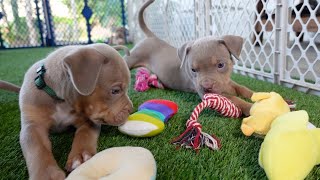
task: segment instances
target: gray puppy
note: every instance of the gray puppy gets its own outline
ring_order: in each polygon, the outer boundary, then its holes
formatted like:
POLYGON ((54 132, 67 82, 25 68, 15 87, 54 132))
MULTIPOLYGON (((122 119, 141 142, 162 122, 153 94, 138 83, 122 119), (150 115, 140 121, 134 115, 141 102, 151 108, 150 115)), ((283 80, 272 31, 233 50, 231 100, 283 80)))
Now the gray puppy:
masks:
POLYGON ((166 88, 190 92, 197 92, 201 98, 206 93, 215 93, 223 95, 227 97, 240 107, 245 115, 249 115, 249 111, 252 105, 252 104, 242 100, 238 96, 249 98, 251 97, 253 92, 247 88, 238 84, 230 79, 234 63, 232 59, 232 55, 238 60, 242 48, 243 40, 241 37, 237 36, 227 35, 220 38, 211 37, 207 37, 185 43, 178 49, 172 46, 155 36, 146 25, 143 18, 144 10, 155 0, 148 0, 141 8, 139 12, 139 25, 147 37, 147 38, 137 44, 130 53, 130 56, 126 56, 124 57, 130 70, 131 69, 139 67, 145 67, 155 73, 166 88))

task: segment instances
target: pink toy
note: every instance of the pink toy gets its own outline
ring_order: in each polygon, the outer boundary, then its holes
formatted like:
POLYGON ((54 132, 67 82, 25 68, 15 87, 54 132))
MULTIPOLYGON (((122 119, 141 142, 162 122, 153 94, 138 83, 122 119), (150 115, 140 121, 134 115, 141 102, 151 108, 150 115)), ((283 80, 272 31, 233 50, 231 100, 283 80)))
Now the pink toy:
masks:
POLYGON ((205 108, 208 107, 219 112, 224 116, 234 118, 239 118, 242 114, 241 109, 235 105, 227 98, 217 94, 205 94, 202 103, 198 104, 191 115, 186 124, 187 128, 183 133, 172 141, 173 144, 188 148, 193 148, 198 152, 201 146, 205 145, 209 147, 212 151, 221 148, 220 140, 213 135, 212 136, 202 131, 202 126, 197 120, 201 111, 205 108))
POLYGON ((151 86, 154 87, 162 89, 164 88, 161 82, 159 81, 158 80, 156 75, 155 74, 151 74, 149 70, 145 68, 138 68, 136 75, 136 80, 134 88, 135 90, 140 92, 148 90, 151 86))

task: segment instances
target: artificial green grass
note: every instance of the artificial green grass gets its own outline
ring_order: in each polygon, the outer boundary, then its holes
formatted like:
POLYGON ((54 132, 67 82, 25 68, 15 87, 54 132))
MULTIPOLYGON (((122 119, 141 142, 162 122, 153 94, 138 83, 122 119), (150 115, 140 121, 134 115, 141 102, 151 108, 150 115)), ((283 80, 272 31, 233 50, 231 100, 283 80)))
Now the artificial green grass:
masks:
MULTIPOLYGON (((258 154, 262 139, 254 137, 245 137, 240 131, 241 120, 221 117, 219 114, 211 110, 206 110, 201 113, 199 120, 203 126, 203 131, 214 134, 221 139, 222 147, 220 151, 212 151, 207 148, 202 148, 198 154, 189 149, 184 149, 176 150, 174 145, 170 144, 170 140, 177 136, 185 130, 185 123, 196 105, 201 101, 197 94, 169 90, 151 89, 145 92, 140 93, 133 90, 134 78, 134 71, 132 71, 132 79, 129 94, 135 109, 146 100, 157 98, 161 98, 171 100, 175 102, 179 105, 179 111, 174 117, 170 119, 164 130, 160 135, 150 138, 137 138, 129 137, 120 133, 116 127, 104 126, 99 137, 98 147, 98 151, 117 146, 140 146, 149 149, 153 154, 157 162, 157 179, 260 179, 267 179, 263 169, 258 166, 258 154)), ((0 142, 1 146, 0 151, 0 179, 27 179, 28 175, 26 165, 19 144, 20 119, 17 94, 0 90, 0 142)), ((21 85, 24 73, 32 63, 44 57, 55 48, 34 48, 32 49, 25 49, 0 51, 0 79, 21 85)), ((295 100, 297 103, 297 109, 303 109, 308 111, 311 122, 318 127, 320 127, 320 120, 319 111, 320 97, 309 95, 290 89, 269 83, 238 75, 233 75, 233 79, 237 82, 250 88, 255 91, 276 91, 286 98, 295 100)), ((53 153, 61 168, 65 165, 68 153, 71 147, 74 131, 68 131, 63 133, 49 135, 53 145, 53 153)), ((314 168, 306 179, 318 179, 320 176, 320 166, 314 168)))

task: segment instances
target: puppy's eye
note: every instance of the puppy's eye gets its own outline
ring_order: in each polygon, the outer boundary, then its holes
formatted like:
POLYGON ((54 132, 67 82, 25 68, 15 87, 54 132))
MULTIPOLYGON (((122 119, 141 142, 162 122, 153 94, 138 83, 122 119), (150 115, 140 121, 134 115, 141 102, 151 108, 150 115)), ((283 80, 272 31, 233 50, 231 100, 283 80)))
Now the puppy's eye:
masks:
POLYGON ((193 67, 192 70, 191 68, 192 72, 196 72, 196 71, 193 67))
POLYGON ((111 93, 114 95, 121 93, 121 88, 119 87, 115 87, 111 89, 111 93))
POLYGON ((218 63, 217 67, 219 68, 223 68, 225 65, 225 63, 218 63))

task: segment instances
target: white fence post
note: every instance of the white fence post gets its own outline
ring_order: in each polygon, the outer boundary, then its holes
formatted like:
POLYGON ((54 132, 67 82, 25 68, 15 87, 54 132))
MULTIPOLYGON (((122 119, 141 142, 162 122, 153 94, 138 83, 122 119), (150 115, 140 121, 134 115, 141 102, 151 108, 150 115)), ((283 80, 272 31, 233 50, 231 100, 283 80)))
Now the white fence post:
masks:
POLYGON ((286 49, 288 41, 287 40, 287 35, 288 29, 287 31, 288 7, 288 2, 286 1, 281 0, 277 0, 276 10, 275 19, 275 39, 274 70, 274 82, 278 84, 281 84, 281 80, 283 79, 284 73, 284 69, 286 62, 286 49))
POLYGON ((195 12, 196 24, 195 22, 196 30, 196 38, 204 37, 206 34, 206 16, 206 10, 205 1, 207 0, 197 0, 199 1, 195 1, 195 12))

